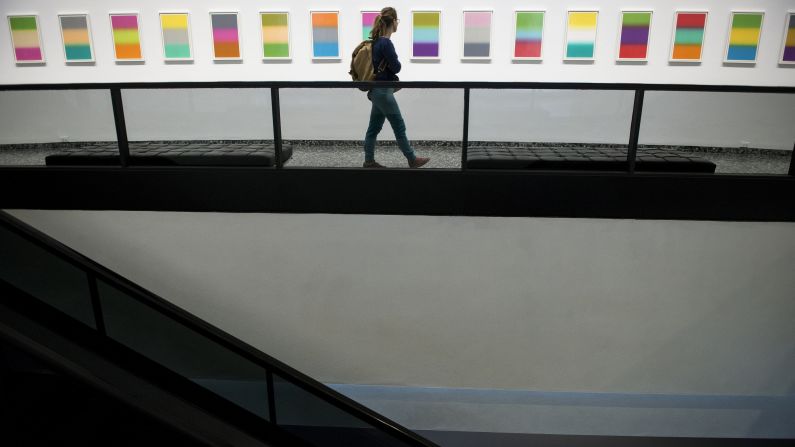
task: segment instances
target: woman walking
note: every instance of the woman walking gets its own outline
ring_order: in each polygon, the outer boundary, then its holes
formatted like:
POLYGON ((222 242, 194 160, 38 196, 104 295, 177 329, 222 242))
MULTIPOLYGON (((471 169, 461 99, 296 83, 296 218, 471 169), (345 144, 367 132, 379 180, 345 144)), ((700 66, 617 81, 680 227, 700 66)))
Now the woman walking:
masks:
MULTIPOLYGON (((388 119, 394 132, 398 145, 408 162, 409 168, 419 168, 428 162, 429 158, 417 157, 406 136, 406 127, 397 102, 394 96, 394 88, 385 88, 377 87, 368 92, 368 98, 372 103, 371 115, 364 143, 365 160, 362 167, 369 168, 384 168, 374 158, 376 139, 382 129, 384 122, 388 119)), ((372 47, 373 66, 375 70, 375 81, 398 81, 397 73, 401 71, 401 65, 390 37, 398 28, 399 21, 396 10, 391 7, 386 7, 376 16, 370 36, 373 42, 372 47)))

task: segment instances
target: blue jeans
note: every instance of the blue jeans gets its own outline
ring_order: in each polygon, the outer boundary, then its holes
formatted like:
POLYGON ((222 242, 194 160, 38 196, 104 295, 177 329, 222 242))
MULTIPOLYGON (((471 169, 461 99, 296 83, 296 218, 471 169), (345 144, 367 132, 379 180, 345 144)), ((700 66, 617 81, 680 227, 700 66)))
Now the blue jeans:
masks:
POLYGON ((392 127, 399 147, 409 162, 413 162, 416 157, 412 148, 406 136, 406 126, 401 114, 398 104, 394 97, 394 88, 373 88, 369 95, 372 102, 372 106, 370 119, 364 142, 365 161, 374 161, 374 156, 376 139, 381 130, 386 119, 388 119, 392 127))

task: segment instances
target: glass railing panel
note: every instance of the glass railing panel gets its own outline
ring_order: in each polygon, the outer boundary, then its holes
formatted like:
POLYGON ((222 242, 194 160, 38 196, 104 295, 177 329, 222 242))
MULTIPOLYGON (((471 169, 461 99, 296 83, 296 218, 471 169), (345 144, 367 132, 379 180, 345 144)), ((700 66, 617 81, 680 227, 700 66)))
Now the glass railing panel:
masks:
POLYGON ((87 276, 84 271, 45 249, 3 226, 0 226, 0 278, 27 293, 90 326, 95 328, 95 323, 87 276))
POLYGON ((472 89, 470 100, 470 114, 468 168, 535 169, 564 169, 627 170, 626 160, 635 91, 600 90, 472 89))
MULTIPOLYGON (((373 114, 373 102, 368 99, 368 93, 355 89, 285 89, 280 89, 282 134, 286 145, 292 146, 292 159, 285 167, 361 168, 365 159, 365 142, 372 118, 375 129, 380 129, 373 144, 375 161, 388 168, 408 168, 408 161, 402 150, 388 116, 397 117, 397 113, 373 114)), ((421 89, 405 88, 392 94, 393 102, 382 94, 376 98, 376 103, 382 105, 379 111, 400 112, 409 149, 418 157, 429 157, 430 161, 423 168, 460 168, 461 142, 463 131, 463 91, 459 89, 421 89)))
POLYGON ((122 90, 127 133, 132 164, 141 165, 208 166, 245 166, 274 167, 274 154, 271 97, 270 89, 244 88, 240 89, 218 88, 202 89, 132 89, 122 90))
POLYGON ((116 151, 116 134, 110 90, 56 90, 24 91, 0 91, 0 166, 24 166, 74 164, 88 161, 80 156, 94 154, 94 159, 108 152, 116 151))
POLYGON ((261 417, 268 419, 268 396, 265 369, 246 359, 198 332, 170 318, 115 287, 100 280, 98 286, 103 317, 108 337, 117 341, 261 417))
POLYGON ((358 418, 279 376, 274 374, 274 392, 276 419, 278 425, 295 435, 316 445, 321 446, 325 445, 405 447, 408 443, 400 440, 395 437, 380 430, 358 418))
POLYGON ((647 91, 645 96, 639 141, 640 150, 674 149, 686 157, 704 160, 714 165, 714 172, 720 174, 787 174, 795 141, 795 127, 792 120, 795 115, 795 94, 714 92, 647 91))

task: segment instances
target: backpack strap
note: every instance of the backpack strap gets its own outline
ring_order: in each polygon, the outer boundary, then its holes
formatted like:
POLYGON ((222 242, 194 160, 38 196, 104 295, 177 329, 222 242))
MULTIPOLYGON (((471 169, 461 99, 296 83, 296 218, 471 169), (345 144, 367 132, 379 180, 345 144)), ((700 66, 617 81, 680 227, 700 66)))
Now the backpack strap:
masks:
MULTIPOLYGON (((387 62, 385 57, 382 57, 382 59, 378 66, 374 66, 374 74, 376 75, 386 70, 387 66, 387 62)), ((375 40, 372 41, 373 48, 372 53, 375 54, 375 40)))

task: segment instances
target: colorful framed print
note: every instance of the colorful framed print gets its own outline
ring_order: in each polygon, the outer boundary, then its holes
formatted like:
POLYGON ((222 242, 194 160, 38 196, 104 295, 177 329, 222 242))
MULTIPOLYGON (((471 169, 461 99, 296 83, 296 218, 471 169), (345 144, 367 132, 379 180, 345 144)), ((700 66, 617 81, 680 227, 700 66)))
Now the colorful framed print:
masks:
POLYGON ((672 38, 670 62, 701 62, 704 38, 706 31, 706 27, 708 16, 708 12, 704 11, 676 11, 674 19, 674 30, 672 38))
POLYGON ((513 56, 513 60, 542 60, 542 49, 545 11, 515 11, 514 47, 513 56))
POLYGON ((622 61, 646 62, 648 58, 649 39, 653 14, 653 11, 622 11, 617 60, 622 61))
POLYGON ((163 45, 163 56, 166 61, 189 61, 193 59, 191 40, 190 21, 189 13, 160 13, 161 34, 163 45))
POLYGON ((289 12, 260 12, 261 32, 262 40, 263 60, 289 60, 291 57, 290 32, 289 27, 289 12))
POLYGON ((492 20, 493 11, 488 10, 473 11, 473 10, 463 12, 463 39, 462 60, 489 60, 491 56, 492 20))
POLYGON ((311 11, 312 46, 313 52, 313 59, 330 59, 332 60, 341 59, 340 53, 339 32, 339 11, 311 11))
POLYGON ((795 65, 795 11, 791 11, 787 13, 784 29, 784 34, 779 61, 779 64, 786 65, 795 65))
POLYGON ((755 64, 757 60, 759 45, 764 17, 764 12, 758 11, 732 11, 731 16, 729 32, 724 57, 724 63, 745 64, 755 64))
POLYGON ((581 61, 593 61, 595 58, 595 52, 598 18, 598 11, 568 11, 567 29, 566 36, 564 60, 572 61, 576 60, 581 61))
POLYGON ((440 40, 441 18, 441 11, 412 11, 412 59, 440 60, 440 40))
POLYGON ((380 11, 361 11, 362 25, 362 40, 369 40, 373 25, 376 17, 380 15, 380 11))
POLYGON ((144 59, 141 42, 140 26, 138 13, 110 13, 110 19, 113 38, 115 59, 117 62, 138 61, 143 61, 144 59))
POLYGON ((37 15, 8 15, 9 28, 11 33, 11 42, 16 64, 36 64, 45 62, 40 29, 37 15))
POLYGON ((86 14, 59 14, 59 21, 64 51, 65 62, 68 64, 73 63, 91 63, 95 61, 91 32, 89 16, 86 14))
POLYGON ((238 15, 238 12, 210 12, 211 21, 213 50, 213 59, 217 61, 220 60, 242 60, 241 49, 238 15))

